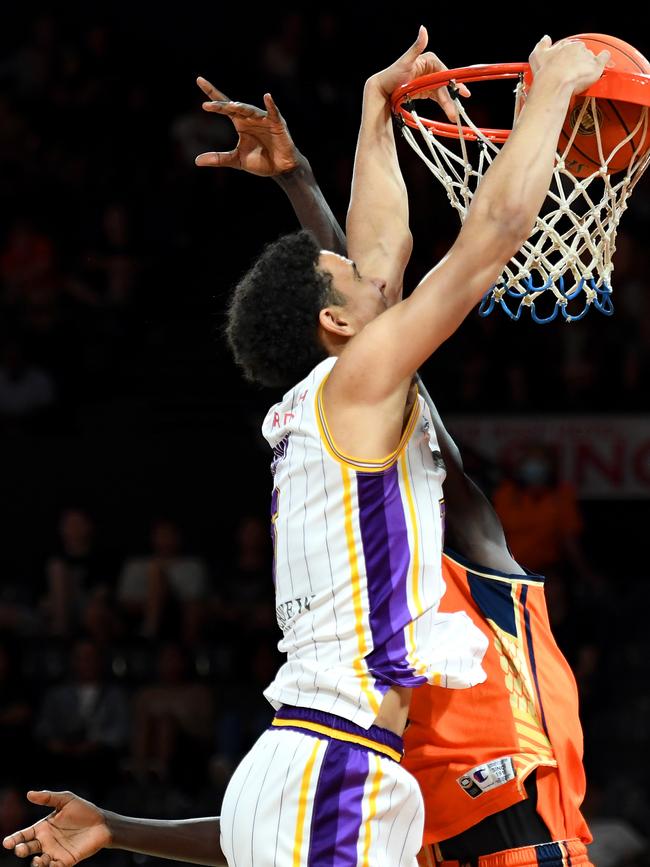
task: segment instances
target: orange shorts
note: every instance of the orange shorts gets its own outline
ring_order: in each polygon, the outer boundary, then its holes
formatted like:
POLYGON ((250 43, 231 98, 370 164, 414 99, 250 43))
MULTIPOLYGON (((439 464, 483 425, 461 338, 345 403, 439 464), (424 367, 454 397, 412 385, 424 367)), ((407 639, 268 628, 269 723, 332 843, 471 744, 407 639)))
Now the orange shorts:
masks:
POLYGON ((535 846, 516 848, 478 857, 465 861, 441 861, 436 857, 435 846, 425 846, 418 855, 418 867, 573 867, 577 865, 592 867, 586 846, 577 839, 542 844, 535 846))

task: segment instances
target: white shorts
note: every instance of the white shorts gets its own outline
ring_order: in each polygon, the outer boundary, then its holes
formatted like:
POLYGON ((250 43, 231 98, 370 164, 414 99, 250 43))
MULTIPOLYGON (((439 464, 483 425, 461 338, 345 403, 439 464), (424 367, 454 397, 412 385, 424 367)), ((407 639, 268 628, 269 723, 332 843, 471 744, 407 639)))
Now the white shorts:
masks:
POLYGON ((374 726, 366 730, 336 716, 303 708, 284 707, 238 766, 226 790, 221 815, 221 847, 231 867, 417 867, 416 856, 422 845, 424 806, 417 782, 399 763, 402 753, 402 739, 388 731, 374 726))

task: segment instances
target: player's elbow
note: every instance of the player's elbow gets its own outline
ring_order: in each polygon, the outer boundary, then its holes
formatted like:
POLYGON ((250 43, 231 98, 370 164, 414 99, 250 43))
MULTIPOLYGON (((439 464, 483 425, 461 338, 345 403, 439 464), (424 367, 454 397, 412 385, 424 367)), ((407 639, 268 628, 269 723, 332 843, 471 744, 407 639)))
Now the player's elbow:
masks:
POLYGON ((492 199, 475 202, 470 210, 465 227, 471 230, 475 237, 484 240, 497 266, 502 267, 520 249, 527 239, 534 225, 535 217, 520 199, 505 199, 501 200, 492 199))

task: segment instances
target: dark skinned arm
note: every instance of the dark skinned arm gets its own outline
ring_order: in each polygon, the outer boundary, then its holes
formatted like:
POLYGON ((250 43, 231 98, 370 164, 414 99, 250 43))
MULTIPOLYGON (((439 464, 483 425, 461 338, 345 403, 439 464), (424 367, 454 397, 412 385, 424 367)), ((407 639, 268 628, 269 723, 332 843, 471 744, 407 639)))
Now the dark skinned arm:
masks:
POLYGON ((103 812, 112 837, 111 848, 124 850, 167 859, 183 861, 205 865, 225 865, 225 860, 222 855, 219 842, 220 834, 220 824, 219 817, 212 817, 183 820, 158 820, 131 818, 107 811, 103 812))
POLYGON ((317 182, 310 164, 304 156, 297 151, 298 164, 296 168, 286 173, 274 176, 274 179, 286 194, 302 227, 313 233, 322 249, 345 255, 347 251, 346 237, 327 202, 317 182))
POLYGON ((71 792, 45 791, 29 791, 26 796, 30 802, 51 809, 50 813, 33 825, 16 832, 3 840, 3 846, 20 858, 29 858, 33 867, 72 867, 105 848, 118 849, 164 858, 220 867, 225 867, 225 861, 220 848, 220 829, 218 817, 183 820, 159 820, 132 818, 104 810, 71 792))

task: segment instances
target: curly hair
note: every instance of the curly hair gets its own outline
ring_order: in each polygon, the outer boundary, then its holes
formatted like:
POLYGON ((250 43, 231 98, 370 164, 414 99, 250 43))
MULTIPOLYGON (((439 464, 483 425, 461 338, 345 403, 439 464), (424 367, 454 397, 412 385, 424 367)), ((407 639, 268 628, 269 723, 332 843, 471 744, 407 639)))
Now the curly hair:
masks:
POLYGON ((236 362, 242 369, 246 379, 269 387, 291 387, 306 376, 314 366, 328 356, 318 337, 319 312, 330 304, 344 305, 345 299, 333 288, 331 275, 317 269, 320 249, 313 235, 306 230, 283 236, 266 246, 253 266, 238 283, 228 308, 226 334, 236 362))

